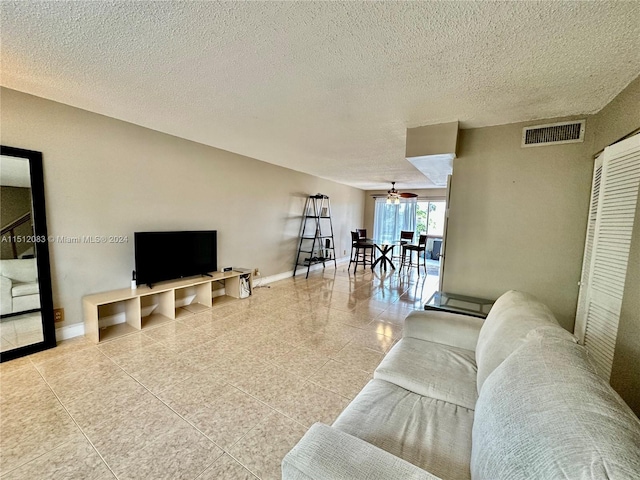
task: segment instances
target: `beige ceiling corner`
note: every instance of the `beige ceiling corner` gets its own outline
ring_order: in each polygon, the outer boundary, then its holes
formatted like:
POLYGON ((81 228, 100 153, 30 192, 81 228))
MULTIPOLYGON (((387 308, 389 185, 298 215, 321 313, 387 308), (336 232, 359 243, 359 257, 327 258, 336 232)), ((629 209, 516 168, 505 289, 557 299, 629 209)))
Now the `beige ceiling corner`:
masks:
POLYGON ((407 129, 405 154, 408 161, 423 174, 437 187, 446 186, 447 176, 452 174, 453 160, 456 156, 459 125, 458 121, 446 123, 419 127, 407 129))

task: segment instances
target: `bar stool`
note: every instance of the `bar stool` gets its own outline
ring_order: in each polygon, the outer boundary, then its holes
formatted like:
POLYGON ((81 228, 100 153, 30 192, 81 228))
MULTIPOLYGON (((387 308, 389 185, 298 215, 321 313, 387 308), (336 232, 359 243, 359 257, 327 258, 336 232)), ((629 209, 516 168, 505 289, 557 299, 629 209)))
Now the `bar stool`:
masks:
POLYGON ((414 232, 412 231, 400 231, 400 247, 398 255, 392 257, 392 260, 399 260, 402 266, 404 262, 404 258, 405 252, 403 248, 404 245, 413 242, 414 232))
POLYGON ((352 245, 350 262, 348 268, 350 268, 351 264, 355 262, 354 273, 357 271, 358 262, 365 268, 368 260, 368 265, 373 266, 373 253, 374 245, 371 243, 367 243, 359 237, 359 233, 356 231, 351 231, 352 245))
POLYGON ((405 266, 406 260, 406 253, 410 254, 409 255, 409 260, 408 267, 418 267, 418 275, 420 275, 419 269, 420 267, 420 256, 422 253, 423 261, 423 265, 425 270, 425 274, 427 273, 426 260, 426 248, 427 234, 421 234, 417 245, 409 244, 402 245, 402 259, 401 268, 405 266), (417 252, 417 264, 412 264, 413 252, 417 252))

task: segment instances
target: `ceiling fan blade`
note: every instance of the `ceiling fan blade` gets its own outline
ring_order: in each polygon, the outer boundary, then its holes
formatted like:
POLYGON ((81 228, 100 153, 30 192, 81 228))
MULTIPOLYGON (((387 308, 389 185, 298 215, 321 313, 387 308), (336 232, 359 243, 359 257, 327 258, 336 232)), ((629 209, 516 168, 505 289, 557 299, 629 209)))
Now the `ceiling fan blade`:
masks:
POLYGON ((418 194, 407 192, 402 192, 404 193, 399 193, 399 196, 402 198, 413 198, 418 197, 418 194))

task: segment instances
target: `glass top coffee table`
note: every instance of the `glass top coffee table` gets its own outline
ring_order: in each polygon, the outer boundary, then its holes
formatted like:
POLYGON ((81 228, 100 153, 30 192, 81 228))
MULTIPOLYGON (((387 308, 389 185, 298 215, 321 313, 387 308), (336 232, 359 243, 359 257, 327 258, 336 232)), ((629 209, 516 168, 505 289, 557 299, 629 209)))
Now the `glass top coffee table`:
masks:
POLYGON ((462 314, 485 319, 494 304, 494 300, 467 296, 444 292, 436 291, 428 300, 424 307, 425 310, 436 310, 462 314))

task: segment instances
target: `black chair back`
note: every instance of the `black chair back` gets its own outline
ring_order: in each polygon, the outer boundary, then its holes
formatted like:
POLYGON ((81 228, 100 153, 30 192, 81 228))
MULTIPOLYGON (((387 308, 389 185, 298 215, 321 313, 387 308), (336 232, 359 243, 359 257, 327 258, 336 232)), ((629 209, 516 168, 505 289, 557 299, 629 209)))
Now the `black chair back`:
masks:
POLYGON ((400 237, 401 243, 408 243, 412 241, 413 241, 414 233, 413 231, 401 231, 400 233, 400 237))

